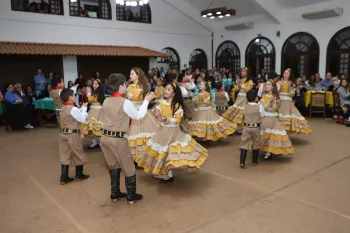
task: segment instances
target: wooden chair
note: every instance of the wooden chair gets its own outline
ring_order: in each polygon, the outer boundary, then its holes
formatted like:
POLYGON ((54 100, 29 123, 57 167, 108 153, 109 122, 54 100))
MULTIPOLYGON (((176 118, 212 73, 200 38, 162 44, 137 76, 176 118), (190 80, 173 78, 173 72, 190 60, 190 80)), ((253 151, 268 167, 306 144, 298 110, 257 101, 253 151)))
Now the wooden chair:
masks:
POLYGON ((309 107, 309 117, 312 117, 312 114, 315 113, 322 113, 325 118, 326 116, 326 92, 312 92, 311 95, 311 99, 309 107))
POLYGON ((333 92, 333 114, 338 116, 340 115, 342 111, 340 103, 340 98, 339 93, 335 92, 333 92))

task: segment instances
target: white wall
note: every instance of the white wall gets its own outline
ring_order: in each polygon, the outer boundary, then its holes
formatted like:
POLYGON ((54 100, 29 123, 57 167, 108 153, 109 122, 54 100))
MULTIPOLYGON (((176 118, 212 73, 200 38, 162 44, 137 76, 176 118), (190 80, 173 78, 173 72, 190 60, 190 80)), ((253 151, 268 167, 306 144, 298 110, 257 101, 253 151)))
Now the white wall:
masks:
POLYGON ((0 41, 42 42, 55 43, 84 44, 111 45, 116 45, 139 46, 159 51, 166 47, 172 47, 179 53, 181 66, 188 63, 189 56, 193 50, 199 48, 204 50, 208 57, 208 64, 211 59, 211 33, 202 26, 174 8, 168 3, 161 0, 150 0, 152 15, 152 24, 148 24, 117 21, 116 19, 115 0, 111 0, 112 12, 112 20, 72 17, 69 16, 69 0, 64 0, 64 16, 40 14, 32 13, 11 11, 11 4, 9 0, 2 0, 0 6, 0 41))
POLYGON ((307 32, 313 35, 318 41, 320 48, 319 71, 322 77, 324 77, 326 72, 326 59, 327 47, 330 40, 335 33, 345 27, 350 26, 350 1, 346 0, 337 0, 337 1, 314 5, 306 6, 298 8, 293 8, 282 12, 282 21, 279 25, 264 15, 260 15, 245 20, 254 20, 254 28, 250 29, 233 32, 227 32, 219 31, 215 33, 214 46, 214 52, 222 42, 226 40, 233 40, 238 46, 241 53, 241 66, 245 66, 245 52, 248 45, 259 33, 271 40, 275 47, 276 51, 276 71, 280 73, 281 65, 281 49, 286 39, 293 34, 299 32, 307 32), (304 13, 312 12, 328 8, 340 7, 344 8, 343 16, 317 20, 305 20, 300 16, 304 13), (278 29, 281 33, 280 37, 275 36, 278 29))
POLYGON ((71 81, 74 83, 77 77, 78 72, 77 67, 77 57, 75 56, 62 56, 63 67, 64 73, 63 77, 65 77, 64 82, 65 80, 65 86, 67 86, 69 81, 71 81))

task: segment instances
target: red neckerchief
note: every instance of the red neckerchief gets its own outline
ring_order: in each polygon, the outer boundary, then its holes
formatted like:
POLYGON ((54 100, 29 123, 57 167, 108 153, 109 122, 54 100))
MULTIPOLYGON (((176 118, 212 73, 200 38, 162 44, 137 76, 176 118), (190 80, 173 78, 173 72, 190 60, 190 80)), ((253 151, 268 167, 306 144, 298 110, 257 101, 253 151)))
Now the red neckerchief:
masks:
POLYGON ((112 94, 111 92, 111 97, 119 97, 123 98, 123 96, 118 92, 113 92, 112 94))
POLYGON ((224 91, 220 89, 219 91, 218 89, 218 92, 222 92, 224 91))
MULTIPOLYGON (((118 92, 113 92, 112 94, 111 92, 111 97, 118 97, 123 98, 123 96, 118 92)), ((130 126, 132 122, 132 120, 130 117, 129 126, 130 126)))
POLYGON ((64 105, 67 106, 74 106, 74 104, 69 102, 64 102, 64 105))
POLYGON ((63 89, 57 86, 52 89, 57 90, 63 89))

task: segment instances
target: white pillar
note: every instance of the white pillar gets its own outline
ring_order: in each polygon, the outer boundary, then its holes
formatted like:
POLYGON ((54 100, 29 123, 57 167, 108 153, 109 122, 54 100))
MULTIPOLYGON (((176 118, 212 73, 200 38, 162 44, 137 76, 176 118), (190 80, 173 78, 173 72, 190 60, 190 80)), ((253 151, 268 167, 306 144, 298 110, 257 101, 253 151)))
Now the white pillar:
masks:
POLYGON ((77 57, 75 56, 62 56, 63 64, 63 75, 65 83, 65 87, 67 87, 69 81, 75 81, 78 75, 77 64, 77 57))
MULTIPOLYGON (((157 58, 151 57, 149 59, 149 70, 150 70, 156 66, 157 66, 157 58)), ((145 72, 147 72, 146 70, 145 72)))

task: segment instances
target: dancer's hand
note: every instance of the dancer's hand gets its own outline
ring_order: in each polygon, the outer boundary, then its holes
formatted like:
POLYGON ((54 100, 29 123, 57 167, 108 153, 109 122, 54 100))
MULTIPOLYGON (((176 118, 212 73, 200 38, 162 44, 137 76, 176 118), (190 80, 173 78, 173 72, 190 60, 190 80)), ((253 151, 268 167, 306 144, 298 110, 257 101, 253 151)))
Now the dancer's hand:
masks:
POLYGON ((167 117, 163 116, 162 116, 158 119, 162 122, 166 122, 167 121, 167 117))
POLYGON ((275 98, 273 95, 270 99, 271 104, 273 101, 274 103, 275 98))
POLYGON ((155 98, 153 97, 155 97, 153 92, 150 93, 149 93, 145 96, 145 100, 147 100, 149 102, 155 98))

